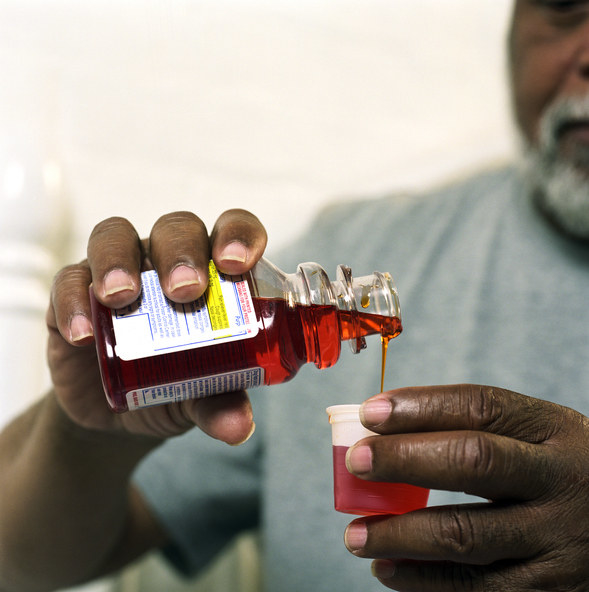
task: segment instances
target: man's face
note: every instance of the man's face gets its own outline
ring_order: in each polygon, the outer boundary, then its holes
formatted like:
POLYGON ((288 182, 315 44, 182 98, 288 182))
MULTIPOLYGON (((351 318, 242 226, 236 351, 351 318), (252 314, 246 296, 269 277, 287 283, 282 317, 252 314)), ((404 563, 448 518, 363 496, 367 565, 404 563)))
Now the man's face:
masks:
MULTIPOLYGON (((538 140, 539 120, 546 109, 561 98, 582 97, 589 93, 589 0, 516 0, 510 35, 510 59, 513 97, 516 119, 525 137, 532 145, 538 140)), ((576 140, 589 146, 589 120, 572 125, 561 132, 561 149, 566 152, 568 143, 576 140)))
POLYGON ((512 93, 515 116, 526 145, 526 159, 530 184, 539 204, 554 222, 567 232, 583 239, 589 239, 589 0, 516 0, 509 40, 512 93))

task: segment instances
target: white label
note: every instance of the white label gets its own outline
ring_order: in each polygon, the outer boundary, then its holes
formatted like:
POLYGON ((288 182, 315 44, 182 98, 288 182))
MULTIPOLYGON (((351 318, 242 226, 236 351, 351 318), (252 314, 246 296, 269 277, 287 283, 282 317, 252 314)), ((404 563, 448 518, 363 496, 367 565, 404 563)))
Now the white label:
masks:
POLYGON ((249 389, 263 384, 264 372, 262 368, 257 367, 239 371, 204 377, 189 381, 172 383, 128 392, 126 397, 129 410, 134 410, 146 407, 184 401, 190 399, 207 397, 212 395, 249 389))
POLYGON ((155 270, 141 273, 142 291, 140 298, 133 304, 125 308, 111 311, 116 343, 115 352, 122 360, 132 360, 252 337, 258 333, 259 328, 248 284, 242 276, 226 276, 219 274, 211 260, 209 267, 209 286, 205 294, 196 301, 186 304, 176 304, 167 299, 162 291, 155 270))

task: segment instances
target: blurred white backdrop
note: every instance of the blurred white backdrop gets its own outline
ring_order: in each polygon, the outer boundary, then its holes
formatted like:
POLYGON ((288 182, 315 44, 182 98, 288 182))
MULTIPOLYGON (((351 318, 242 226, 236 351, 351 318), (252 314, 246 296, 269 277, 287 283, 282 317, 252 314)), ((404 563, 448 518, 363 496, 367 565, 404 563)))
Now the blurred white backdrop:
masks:
POLYGON ((192 209, 210 223, 227 207, 240 206, 254 210, 268 226, 273 249, 293 237, 325 201, 428 185, 459 170, 508 155, 511 149, 510 125, 504 81, 504 35, 510 0, 195 0, 0 0, 0 131, 25 129, 61 160, 72 208, 76 255, 82 252, 87 234, 96 221, 114 214, 129 217, 146 234, 156 216, 172 209, 192 209))
MULTIPOLYGON (((511 0, 0 0, 0 296, 0 376, 5 390, 0 401, 0 425, 41 393, 45 385, 43 309, 50 277, 64 261, 84 257, 87 236, 96 222, 113 214, 128 217, 145 236, 158 215, 177 209, 192 209, 209 224, 227 207, 245 207, 257 213, 269 230, 270 252, 289 242, 327 201, 426 188, 479 166, 510 158, 514 145, 505 79, 505 35, 511 0)), ((189 589, 152 561, 126 572, 122 579, 86 590, 172 591, 189 589)), ((229 590, 257 590, 255 573, 250 567, 251 585, 238 572, 239 558, 250 566, 252 547, 247 541, 195 590, 229 590)))

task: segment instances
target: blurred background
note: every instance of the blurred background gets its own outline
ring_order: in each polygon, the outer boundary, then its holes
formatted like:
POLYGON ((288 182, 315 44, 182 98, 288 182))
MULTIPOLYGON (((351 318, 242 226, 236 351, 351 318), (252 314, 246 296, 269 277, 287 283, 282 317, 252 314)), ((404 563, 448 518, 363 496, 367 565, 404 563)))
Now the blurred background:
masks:
MULTIPOLYGON (((0 394, 0 425, 5 423, 46 388, 44 311, 52 275, 64 263, 83 258, 89 232, 100 219, 115 215, 129 218, 144 236, 161 213, 190 208, 210 225, 229 206, 253 210, 268 227, 270 253, 294 239, 318 210, 330 201, 422 190, 473 170, 509 159, 515 150, 506 87, 504 43, 511 0, 126 0, 0 0, 0 380, 7 390, 0 394)), ((92 590, 188 590, 152 558, 113 581, 97 584, 92 590)), ((255 540, 240 541, 217 571, 230 578, 249 564, 249 577, 239 576, 240 588, 221 583, 219 590, 256 590, 255 540)), ((213 590, 218 574, 195 586, 192 590, 213 590)))

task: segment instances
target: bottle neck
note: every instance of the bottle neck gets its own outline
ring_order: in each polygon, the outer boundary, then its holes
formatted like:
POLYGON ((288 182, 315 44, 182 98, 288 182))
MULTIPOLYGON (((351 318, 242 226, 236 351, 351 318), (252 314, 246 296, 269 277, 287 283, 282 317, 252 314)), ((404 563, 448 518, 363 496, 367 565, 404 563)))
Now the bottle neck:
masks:
MULTIPOLYGON (((298 266, 298 272, 295 276, 301 285, 296 291, 304 299, 296 301, 304 304, 330 306, 337 310, 338 316, 339 335, 330 334, 329 338, 348 342, 353 353, 358 353, 366 347, 366 335, 379 334, 389 339, 398 335, 402 329, 399 299, 391 274, 379 272, 353 279, 350 267, 338 265, 336 281, 330 281, 324 269, 315 263, 304 263, 298 266)), ((326 349, 327 345, 318 344, 319 350, 326 349)))
POLYGON ((296 273, 286 274, 263 257, 250 272, 252 290, 255 296, 284 299, 292 305, 329 305, 343 311, 358 311, 363 313, 391 317, 401 318, 399 300, 391 274, 378 272, 357 278, 352 277, 351 268, 339 264, 337 271, 337 278, 334 282, 330 280, 325 270, 317 263, 303 263, 299 265, 296 273))
POLYGON ((365 336, 378 333, 391 339, 402 331, 400 307, 397 292, 390 274, 379 272, 353 279, 350 268, 342 265, 338 266, 336 281, 331 281, 323 268, 316 263, 301 263, 295 273, 286 274, 263 257, 251 271, 251 283, 254 296, 284 299, 291 307, 300 306, 311 307, 306 311, 305 338, 308 361, 321 368, 331 366, 339 359, 341 341, 348 341, 353 353, 358 353, 366 347, 365 336))

